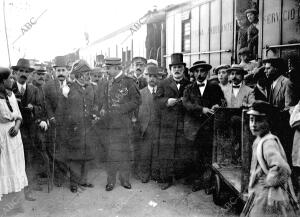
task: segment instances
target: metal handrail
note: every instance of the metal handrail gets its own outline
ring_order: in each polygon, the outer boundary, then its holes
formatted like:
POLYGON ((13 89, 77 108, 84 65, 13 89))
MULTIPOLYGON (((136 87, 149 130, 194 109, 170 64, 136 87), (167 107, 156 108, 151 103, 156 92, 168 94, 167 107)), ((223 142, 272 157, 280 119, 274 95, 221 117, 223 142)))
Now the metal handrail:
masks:
POLYGON ((290 44, 276 45, 269 45, 271 46, 267 45, 262 49, 267 49, 268 50, 274 48, 280 48, 287 47, 300 46, 300 43, 293 43, 295 44, 290 44))
MULTIPOLYGON (((206 54, 219 53, 230 52, 233 50, 229 49, 225 49, 227 50, 223 50, 207 51, 198 52, 190 53, 183 53, 184 56, 197 55, 202 54, 206 54)), ((168 55, 164 55, 164 57, 169 57, 171 56, 169 53, 168 55)))

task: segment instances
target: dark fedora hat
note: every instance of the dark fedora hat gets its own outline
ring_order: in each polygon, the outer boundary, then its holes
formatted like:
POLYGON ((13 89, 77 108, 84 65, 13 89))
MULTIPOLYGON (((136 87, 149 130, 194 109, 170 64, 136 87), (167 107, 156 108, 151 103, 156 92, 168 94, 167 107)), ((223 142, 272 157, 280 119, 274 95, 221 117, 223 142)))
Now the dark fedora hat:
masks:
POLYGON ((173 53, 171 56, 171 63, 169 64, 169 68, 170 68, 175 65, 183 65, 185 68, 186 64, 186 63, 183 62, 183 54, 181 53, 173 53))
POLYGON ((244 14, 245 12, 245 14, 252 13, 256 15, 258 14, 258 11, 256 9, 252 8, 245 10, 244 14))
POLYGON ((243 75, 247 74, 247 70, 246 72, 243 67, 237 64, 232 64, 232 66, 228 69, 226 70, 229 72, 235 71, 243 75))
POLYGON ((25 69, 29 72, 35 71, 34 70, 34 68, 30 67, 30 61, 28 59, 20 58, 18 61, 16 66, 14 66, 10 67, 14 70, 17 70, 21 68, 21 69, 25 69))
POLYGON ((145 75, 153 75, 157 76, 159 74, 158 71, 158 67, 153 65, 149 65, 147 68, 146 73, 145 71, 145 75))
POLYGON ((81 60, 79 60, 73 64, 71 71, 71 74, 75 74, 84 73, 92 71, 92 70, 88 64, 85 60, 79 59, 81 60))
POLYGON ((190 70, 192 73, 195 69, 199 68, 202 68, 208 71, 211 70, 212 66, 204 61, 197 61, 195 63, 194 61, 192 68, 191 66, 190 70))
POLYGON ((263 60, 264 65, 265 63, 269 63, 274 67, 278 69, 281 69, 285 67, 285 63, 283 59, 281 58, 270 58, 263 60))

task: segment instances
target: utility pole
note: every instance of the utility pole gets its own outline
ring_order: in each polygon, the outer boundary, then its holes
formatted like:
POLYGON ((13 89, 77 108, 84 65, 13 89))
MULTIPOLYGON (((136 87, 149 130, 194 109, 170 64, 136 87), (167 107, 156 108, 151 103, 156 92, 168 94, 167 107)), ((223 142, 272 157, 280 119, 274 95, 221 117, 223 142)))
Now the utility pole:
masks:
POLYGON ((9 67, 11 67, 10 51, 9 46, 7 31, 6 21, 5 6, 5 0, 3 0, 3 9, 4 25, 5 33, 7 46, 7 50, 9 62, 9 67))

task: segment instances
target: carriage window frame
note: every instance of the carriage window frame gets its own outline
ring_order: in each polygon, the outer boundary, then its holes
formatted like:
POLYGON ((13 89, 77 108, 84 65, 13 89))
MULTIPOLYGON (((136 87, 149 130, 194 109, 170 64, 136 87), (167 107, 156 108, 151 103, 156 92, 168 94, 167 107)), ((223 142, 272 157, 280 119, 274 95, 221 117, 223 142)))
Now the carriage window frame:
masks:
POLYGON ((182 21, 182 52, 186 53, 191 51, 191 20, 189 19, 187 19, 182 21), (189 28, 187 31, 186 29, 188 24, 189 28))

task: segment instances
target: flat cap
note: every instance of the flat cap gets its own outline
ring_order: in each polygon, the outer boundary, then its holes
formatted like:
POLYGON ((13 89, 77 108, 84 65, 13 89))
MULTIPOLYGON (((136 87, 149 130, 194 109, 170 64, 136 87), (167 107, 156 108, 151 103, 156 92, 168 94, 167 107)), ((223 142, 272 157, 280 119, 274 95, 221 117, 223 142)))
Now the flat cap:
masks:
POLYGON ((143 57, 139 56, 135 57, 133 57, 132 62, 140 62, 146 64, 147 64, 147 59, 143 57))
POLYGON ((71 74, 75 74, 88 72, 92 70, 86 61, 81 59, 82 60, 79 60, 73 64, 71 71, 71 74))
POLYGON ((257 100, 253 102, 250 108, 247 113, 247 114, 251 115, 260 116, 270 116, 273 112, 273 110, 272 105, 267 102, 261 100, 257 100))
POLYGON ((111 65, 121 65, 121 59, 116 57, 106 57, 104 62, 106 62, 104 64, 108 66, 111 65))
POLYGON ((255 9, 253 8, 249 8, 251 9, 248 9, 244 12, 245 14, 252 13, 257 15, 258 13, 259 12, 255 9))

